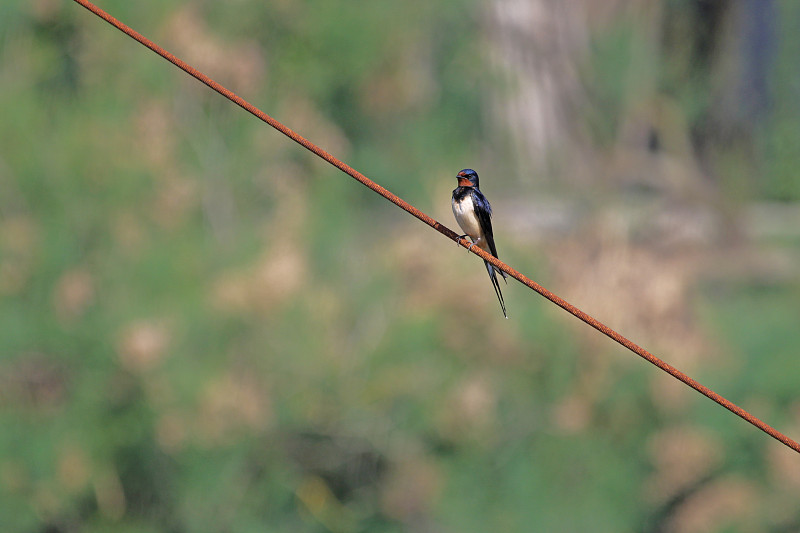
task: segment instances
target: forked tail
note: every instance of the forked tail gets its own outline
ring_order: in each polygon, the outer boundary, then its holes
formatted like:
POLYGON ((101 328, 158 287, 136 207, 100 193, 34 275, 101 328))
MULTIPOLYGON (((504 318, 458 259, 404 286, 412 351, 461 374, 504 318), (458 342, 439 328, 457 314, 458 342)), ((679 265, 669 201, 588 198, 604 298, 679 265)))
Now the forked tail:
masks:
MULTIPOLYGON (((485 261, 485 264, 500 304, 504 317, 508 319, 505 306, 503 297, 496 274, 496 269, 489 262, 485 261)), ((505 273, 498 271, 505 276, 505 273)))

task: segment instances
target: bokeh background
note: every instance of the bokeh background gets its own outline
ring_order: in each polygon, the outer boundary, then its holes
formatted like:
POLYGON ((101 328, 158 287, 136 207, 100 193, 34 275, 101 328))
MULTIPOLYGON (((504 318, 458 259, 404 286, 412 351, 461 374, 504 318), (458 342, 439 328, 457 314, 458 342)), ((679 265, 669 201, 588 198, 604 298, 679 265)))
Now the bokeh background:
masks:
MULTIPOLYGON (((504 287, 510 320, 503 320, 482 262, 204 87, 70 1, 14 0, 0 3, 0 528, 3 532, 382 532, 585 531, 620 532, 800 531, 800 458, 788 449, 580 323, 513 280, 504 287)), ((495 232, 501 259, 796 439, 800 436, 800 70, 800 3, 790 0, 412 0, 405 2, 103 0, 103 8, 453 229, 450 196, 459 169, 476 168, 495 210, 495 232)))

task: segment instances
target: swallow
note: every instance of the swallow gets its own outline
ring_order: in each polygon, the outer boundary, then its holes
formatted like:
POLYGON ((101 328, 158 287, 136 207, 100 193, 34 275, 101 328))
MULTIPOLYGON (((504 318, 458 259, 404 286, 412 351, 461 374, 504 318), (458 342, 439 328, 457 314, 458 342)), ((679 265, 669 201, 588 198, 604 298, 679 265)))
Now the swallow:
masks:
MULTIPOLYGON (((469 249, 476 245, 488 253, 498 258, 493 235, 491 220, 492 210, 490 204, 479 188, 479 178, 477 172, 471 169, 464 169, 457 174, 458 186, 452 193, 452 209, 457 222, 465 234, 459 237, 464 238, 469 236, 472 242, 469 249)), ((496 274, 499 273, 505 281, 507 274, 493 266, 489 261, 484 261, 490 278, 501 306, 504 317, 508 319, 502 294, 496 274)))

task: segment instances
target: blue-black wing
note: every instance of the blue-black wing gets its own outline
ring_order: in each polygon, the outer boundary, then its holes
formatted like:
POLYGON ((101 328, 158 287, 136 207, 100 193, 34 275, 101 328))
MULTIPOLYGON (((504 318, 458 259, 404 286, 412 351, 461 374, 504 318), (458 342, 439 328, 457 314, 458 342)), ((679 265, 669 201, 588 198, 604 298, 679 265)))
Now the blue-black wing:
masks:
MULTIPOLYGON (((483 194, 477 189, 472 189, 473 199, 474 211, 482 230, 491 254, 495 257, 499 258, 497 253, 492 231, 491 217, 492 213, 490 204, 483 194)), ((491 281, 499 301, 504 317, 508 318, 504 301, 497 277, 497 273, 501 274, 505 282, 507 274, 495 267, 487 261, 484 261, 491 281)))
MULTIPOLYGON (((474 209, 491 254, 499 259, 494 240, 491 220, 492 212, 490 204, 483 194, 478 190, 474 188, 473 195, 474 209)), ((491 271, 495 271, 501 274, 505 280, 507 273, 493 267, 487 262, 487 268, 491 267, 491 271)))

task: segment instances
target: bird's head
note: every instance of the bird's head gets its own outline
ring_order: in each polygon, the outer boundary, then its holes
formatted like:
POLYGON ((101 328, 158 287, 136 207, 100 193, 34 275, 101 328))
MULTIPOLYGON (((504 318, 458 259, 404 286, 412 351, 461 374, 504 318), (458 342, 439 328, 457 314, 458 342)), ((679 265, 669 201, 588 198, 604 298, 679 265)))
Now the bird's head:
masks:
POLYGON ((471 169, 465 169, 460 171, 457 175, 458 183, 459 186, 468 187, 472 187, 479 188, 479 178, 477 172, 471 169))

